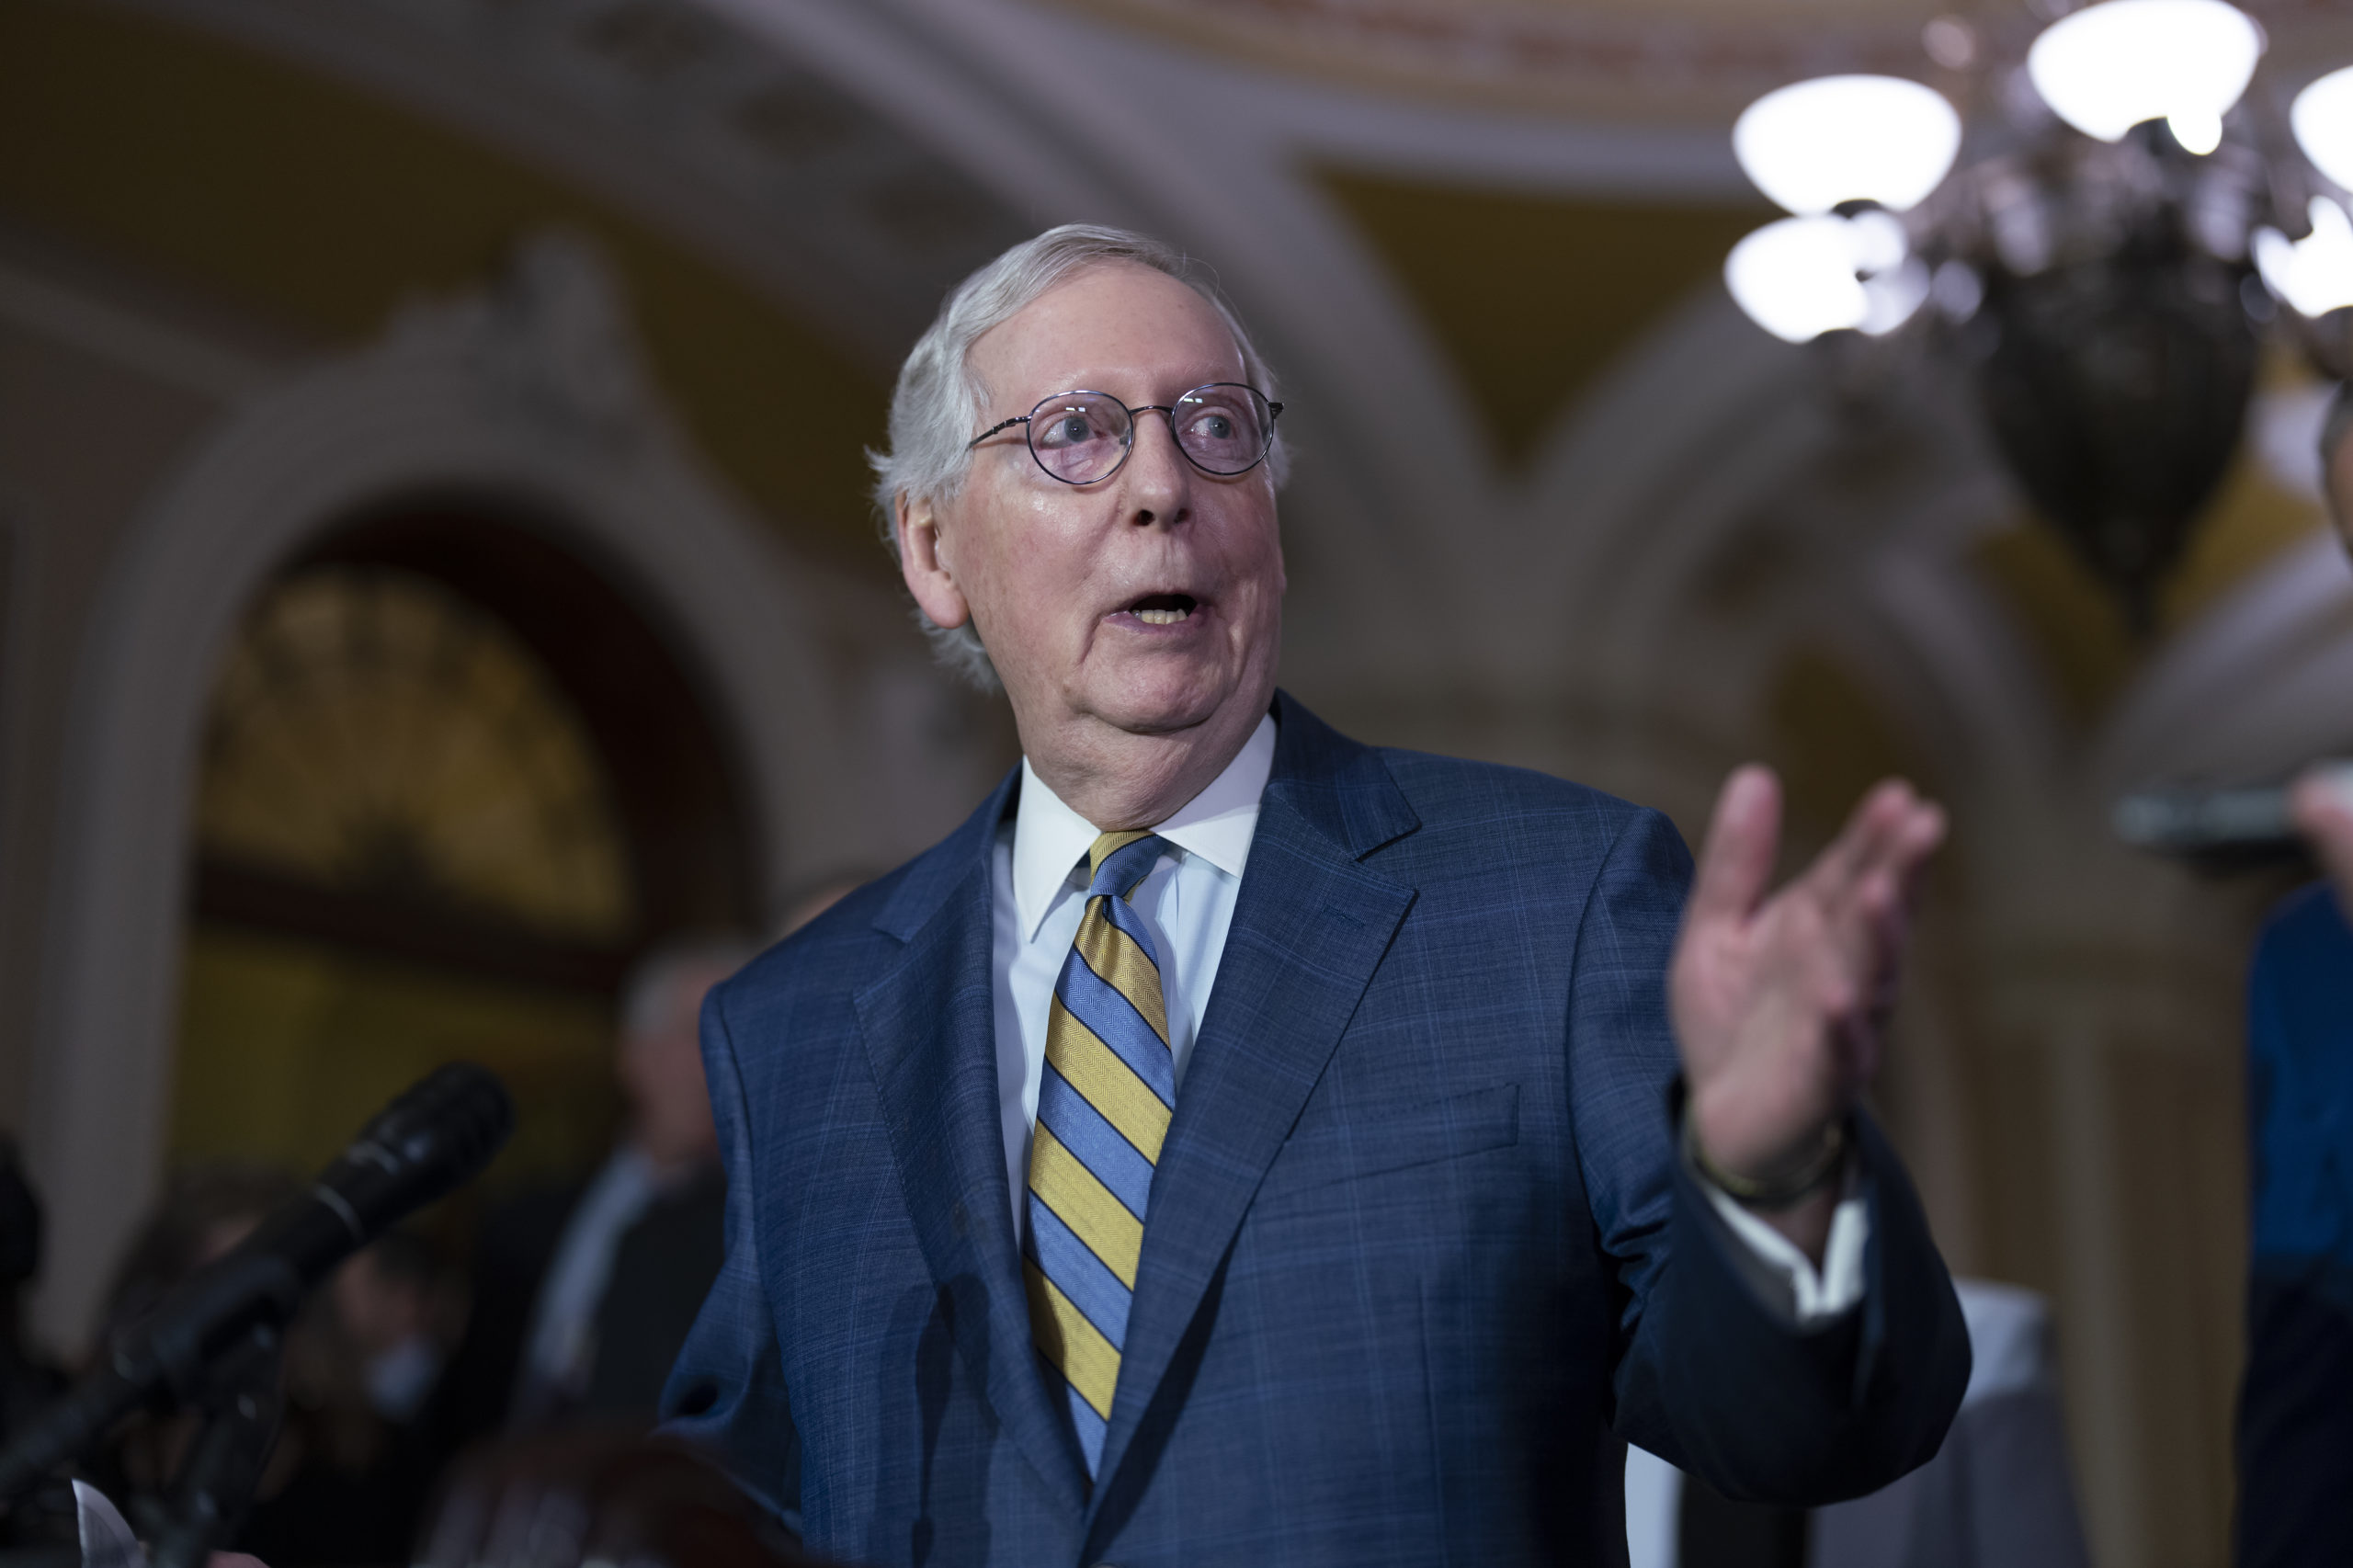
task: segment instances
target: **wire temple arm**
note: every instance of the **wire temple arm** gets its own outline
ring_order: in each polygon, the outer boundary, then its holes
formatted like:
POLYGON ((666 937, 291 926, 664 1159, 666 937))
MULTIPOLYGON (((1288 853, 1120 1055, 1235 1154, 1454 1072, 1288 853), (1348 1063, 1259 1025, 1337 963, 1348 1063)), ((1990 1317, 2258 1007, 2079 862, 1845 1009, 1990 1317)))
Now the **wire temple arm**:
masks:
POLYGON ((972 438, 968 444, 969 449, 1013 426, 1029 424, 1032 416, 1025 415, 1006 419, 972 438))

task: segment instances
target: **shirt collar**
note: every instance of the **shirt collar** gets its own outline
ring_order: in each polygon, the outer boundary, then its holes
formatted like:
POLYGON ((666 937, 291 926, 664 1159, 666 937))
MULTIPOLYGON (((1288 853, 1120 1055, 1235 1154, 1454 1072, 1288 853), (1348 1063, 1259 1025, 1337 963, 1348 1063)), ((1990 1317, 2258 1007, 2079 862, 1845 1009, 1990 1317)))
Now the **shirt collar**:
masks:
MULTIPOLYGON (((1153 831, 1188 854, 1199 857, 1230 877, 1240 877, 1255 834, 1263 792, 1271 773, 1278 729, 1270 714, 1262 720, 1242 749, 1215 779, 1153 831)), ((1025 755, 1013 836, 1013 880, 1017 916, 1024 942, 1033 939, 1056 894, 1099 835, 1099 830, 1056 796, 1036 775, 1025 755)))

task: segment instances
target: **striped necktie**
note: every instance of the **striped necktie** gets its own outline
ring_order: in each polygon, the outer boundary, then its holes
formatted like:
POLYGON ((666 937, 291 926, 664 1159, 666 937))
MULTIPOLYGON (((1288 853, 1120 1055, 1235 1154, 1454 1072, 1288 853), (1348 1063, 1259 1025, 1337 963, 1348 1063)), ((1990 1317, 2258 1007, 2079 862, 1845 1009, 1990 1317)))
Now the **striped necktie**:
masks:
POLYGON ((1158 960, 1150 934, 1128 901, 1169 846, 1145 832, 1103 834, 1089 850, 1090 887, 1075 941, 1062 968, 1051 1006, 1029 1169, 1025 1268, 1035 1346, 1065 1392, 1091 1477, 1097 1472, 1120 1362, 1152 1178, 1172 1112, 1175 1085, 1158 960))

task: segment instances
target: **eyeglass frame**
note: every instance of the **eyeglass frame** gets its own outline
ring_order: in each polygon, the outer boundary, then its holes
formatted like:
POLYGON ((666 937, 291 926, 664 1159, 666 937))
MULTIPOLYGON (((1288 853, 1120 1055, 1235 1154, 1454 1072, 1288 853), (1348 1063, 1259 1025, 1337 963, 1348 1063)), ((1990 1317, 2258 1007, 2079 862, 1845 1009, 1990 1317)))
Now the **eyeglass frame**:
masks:
POLYGON ((1267 410, 1266 443, 1258 456, 1242 469, 1222 472, 1208 468, 1186 448, 1174 430, 1175 405, 1128 405, 1115 395, 1091 389, 1076 388, 1046 395, 1026 415, 1006 418, 968 441, 967 451, 1016 425, 1024 426, 1025 446, 1042 472, 1061 483, 1080 488, 1103 483, 1117 475, 1134 452, 1138 415, 1145 412, 1161 412, 1169 425, 1173 442, 1185 460, 1203 474, 1221 479, 1236 478, 1264 464, 1272 451, 1278 420, 1286 404, 1268 398, 1254 386, 1245 382, 1208 382, 1179 394, 1179 403, 1211 388, 1233 387, 1250 392, 1267 410), (1054 472, 1038 451, 1031 436, 1037 414, 1054 401, 1080 396, 1101 398, 1122 409, 1131 422, 1120 459, 1105 473, 1089 480, 1072 480, 1054 472))

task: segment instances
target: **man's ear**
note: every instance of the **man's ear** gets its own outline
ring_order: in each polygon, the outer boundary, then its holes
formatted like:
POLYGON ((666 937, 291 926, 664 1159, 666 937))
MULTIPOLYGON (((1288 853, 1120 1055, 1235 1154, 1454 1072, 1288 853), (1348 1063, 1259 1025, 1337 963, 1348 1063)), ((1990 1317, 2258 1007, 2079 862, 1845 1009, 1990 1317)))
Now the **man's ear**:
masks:
POLYGON ((942 557, 939 517, 931 500, 911 500, 904 492, 894 498, 893 524, 898 541, 903 579, 920 608, 935 626, 952 629, 970 619, 970 606, 942 557))

